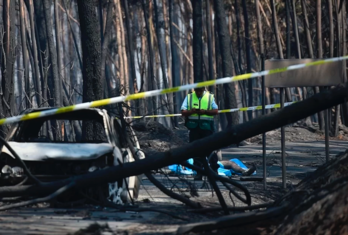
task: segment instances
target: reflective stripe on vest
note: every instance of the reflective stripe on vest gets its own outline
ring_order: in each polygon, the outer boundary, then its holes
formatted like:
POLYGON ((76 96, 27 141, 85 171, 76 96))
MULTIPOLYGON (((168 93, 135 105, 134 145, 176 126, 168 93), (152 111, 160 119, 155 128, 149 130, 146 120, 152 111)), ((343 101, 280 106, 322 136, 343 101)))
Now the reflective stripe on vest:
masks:
MULTIPOLYGON (((190 110, 194 108, 197 109, 205 110, 209 110, 213 109, 211 107, 213 96, 213 95, 206 91, 202 98, 201 97, 200 101, 194 91, 192 94, 188 94, 188 110, 190 110)), ((213 121, 214 119, 214 117, 209 115, 203 115, 193 114, 189 116, 188 119, 195 120, 206 120, 213 121)))

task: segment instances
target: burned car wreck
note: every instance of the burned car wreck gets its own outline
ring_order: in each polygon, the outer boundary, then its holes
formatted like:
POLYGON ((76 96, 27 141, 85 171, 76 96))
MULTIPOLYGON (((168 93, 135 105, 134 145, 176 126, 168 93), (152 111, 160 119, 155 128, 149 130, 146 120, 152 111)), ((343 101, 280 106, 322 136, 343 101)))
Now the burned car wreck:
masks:
MULTIPOLYGON (((27 167, 30 172, 38 179, 43 182, 49 182, 61 179, 85 174, 123 163, 136 160, 125 140, 125 132, 127 132, 136 151, 137 157, 141 159, 145 157, 140 147, 136 137, 132 129, 129 125, 123 124, 119 119, 114 116, 110 116, 106 110, 102 109, 89 108, 66 113, 62 113, 51 116, 28 120, 17 123, 13 125, 6 138, 9 145, 17 154, 27 167), (89 125, 94 131, 93 137, 86 138, 86 133, 82 132, 82 125, 89 125)), ((94 188, 90 188, 83 192, 89 197, 111 202, 117 204, 123 204, 137 198, 139 191, 141 176, 134 176, 115 182, 109 182, 94 188)), ((0 186, 7 186, 19 184, 33 184, 27 178, 24 170, 9 149, 5 145, 2 149, 0 157, 0 186)), ((27 109, 23 114, 47 110, 51 108, 27 109)))

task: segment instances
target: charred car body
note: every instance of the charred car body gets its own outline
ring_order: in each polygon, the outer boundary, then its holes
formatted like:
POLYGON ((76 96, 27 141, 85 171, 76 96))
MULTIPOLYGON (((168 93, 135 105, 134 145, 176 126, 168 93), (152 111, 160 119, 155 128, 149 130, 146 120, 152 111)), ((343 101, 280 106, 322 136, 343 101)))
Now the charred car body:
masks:
MULTIPOLYGON (((95 109, 91 108, 34 119, 20 122, 13 125, 6 139, 8 143, 26 165, 29 170, 35 177, 44 182, 47 182, 89 173, 126 162, 134 161, 135 159, 125 141, 124 131, 131 132, 130 138, 138 158, 144 158, 144 154, 140 150, 139 144, 133 131, 129 125, 122 125, 121 121, 113 116, 109 116, 106 110, 102 109, 95 109), (89 125, 95 132, 92 139, 85 138, 85 133, 82 133, 82 125, 89 125)), ((114 182, 109 182, 96 188, 91 188, 84 192, 91 197, 97 196, 100 199, 106 199, 116 204, 122 204, 131 199, 137 199, 140 184, 141 176, 134 176, 114 182)), ((26 176, 22 167, 9 150, 4 146, 2 149, 0 157, 0 186, 14 185, 26 181, 26 176)), ((32 109, 24 111, 24 114, 51 109, 50 108, 40 109, 32 109)), ((34 182, 26 182, 27 185, 34 182)))

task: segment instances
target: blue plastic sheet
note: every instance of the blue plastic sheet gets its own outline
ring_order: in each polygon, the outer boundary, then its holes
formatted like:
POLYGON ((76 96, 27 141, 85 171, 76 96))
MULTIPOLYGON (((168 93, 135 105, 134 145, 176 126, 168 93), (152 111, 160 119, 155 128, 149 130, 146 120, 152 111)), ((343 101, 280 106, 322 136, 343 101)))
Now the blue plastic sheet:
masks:
MULTIPOLYGON (((188 168, 185 168, 185 169, 180 165, 175 164, 173 165, 168 166, 169 170, 171 170, 174 174, 181 175, 194 175, 197 173, 196 172, 188 168)), ((232 174, 241 175, 241 173, 237 173, 231 169, 224 169, 224 168, 223 164, 219 161, 218 162, 219 166, 218 170, 218 174, 224 176, 231 176, 232 174)), ((243 162, 236 158, 232 159, 229 160, 232 161, 245 170, 248 170, 248 168, 243 162)), ((192 158, 187 160, 188 163, 193 165, 193 160, 192 158)), ((256 175, 256 170, 255 172, 251 175, 256 175)))
MULTIPOLYGON (((197 173, 192 170, 188 168, 185 168, 185 169, 180 165, 175 164, 173 165, 168 166, 169 170, 171 170, 174 174, 181 175, 193 175, 197 173)), ((187 162, 192 165, 193 165, 193 159, 191 158, 192 159, 188 159, 187 162)))

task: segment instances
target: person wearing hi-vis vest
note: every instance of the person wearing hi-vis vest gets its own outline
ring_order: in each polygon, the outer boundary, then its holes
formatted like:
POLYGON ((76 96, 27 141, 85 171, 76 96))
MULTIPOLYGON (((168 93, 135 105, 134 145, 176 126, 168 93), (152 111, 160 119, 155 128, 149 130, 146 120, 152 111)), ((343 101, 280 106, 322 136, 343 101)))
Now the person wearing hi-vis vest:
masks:
MULTIPOLYGON (((189 130, 189 143, 199 139, 204 138, 214 133, 214 116, 218 114, 218 107, 215 102, 214 95, 209 92, 205 90, 205 86, 200 88, 195 88, 193 93, 187 95, 181 107, 182 116, 186 118, 185 125, 189 130)), ((210 167, 216 172, 219 167, 218 163, 218 159, 215 154, 209 159, 210 167)), ((200 158, 194 158, 194 165, 202 168, 203 164, 200 158)), ((197 173, 194 180, 201 180, 202 176, 197 173)), ((211 155, 209 153, 207 156, 211 155)))

